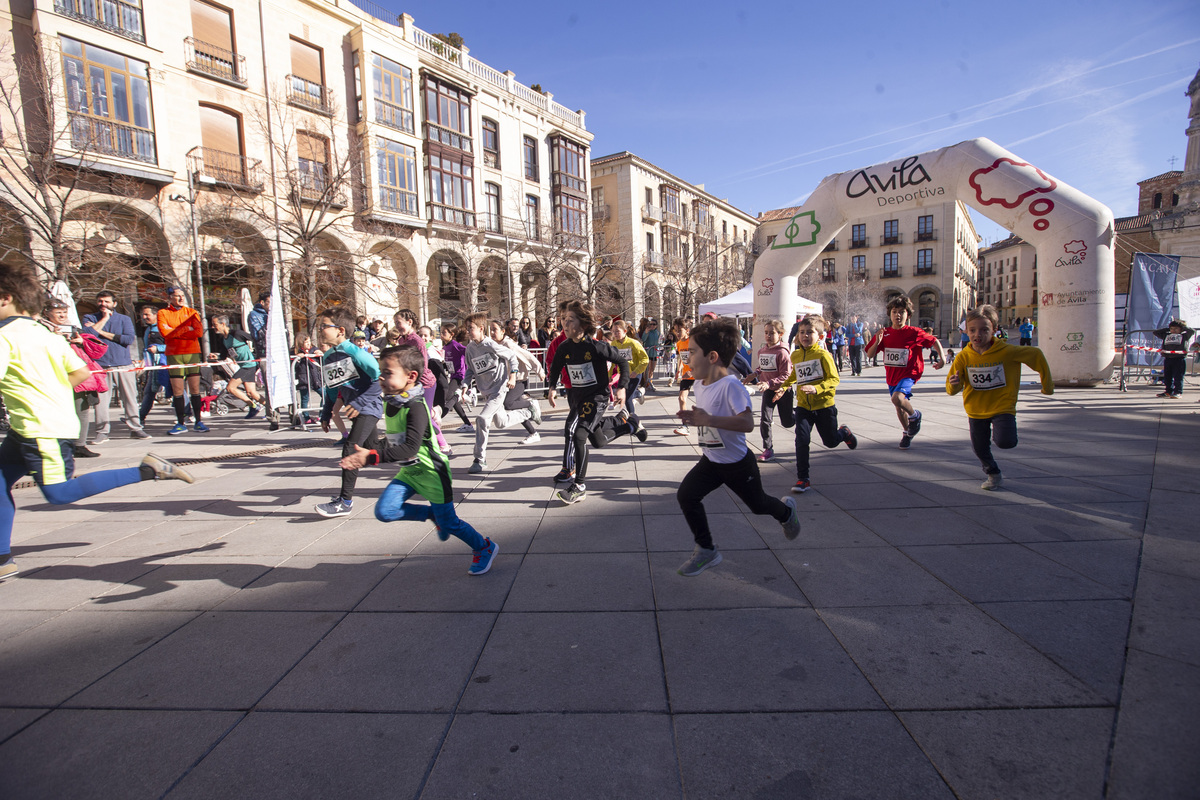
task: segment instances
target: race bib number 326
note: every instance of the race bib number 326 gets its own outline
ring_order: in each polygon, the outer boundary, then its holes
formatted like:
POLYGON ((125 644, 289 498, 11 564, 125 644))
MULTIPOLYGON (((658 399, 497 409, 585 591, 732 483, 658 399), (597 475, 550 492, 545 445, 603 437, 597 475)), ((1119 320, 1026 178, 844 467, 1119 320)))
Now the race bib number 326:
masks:
POLYGON ((359 373, 352 359, 347 358, 324 364, 322 368, 324 383, 325 387, 336 387, 355 380, 359 377, 359 373))

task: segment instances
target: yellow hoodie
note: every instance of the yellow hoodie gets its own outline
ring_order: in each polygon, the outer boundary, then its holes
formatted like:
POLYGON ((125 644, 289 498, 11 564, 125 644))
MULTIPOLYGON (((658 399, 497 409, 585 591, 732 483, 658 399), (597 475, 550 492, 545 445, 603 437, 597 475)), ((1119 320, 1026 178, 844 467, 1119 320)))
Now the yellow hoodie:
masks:
POLYGON ((984 354, 977 353, 969 344, 956 355, 947 375, 946 390, 951 396, 963 391, 964 410, 971 419, 983 419, 1002 414, 1015 414, 1022 363, 1041 374, 1042 394, 1053 394, 1053 383, 1047 361, 1039 347, 1012 345, 1000 339, 993 339, 993 343, 984 354), (951 385, 950 376, 959 376, 959 385, 951 385))
POLYGON ((835 364, 828 350, 818 340, 810 347, 806 348, 799 344, 791 353, 790 360, 793 366, 791 374, 780 386, 780 390, 786 390, 796 384, 816 386, 816 394, 808 394, 798 390, 795 393, 797 407, 813 411, 835 405, 835 392, 840 380, 835 364))
POLYGON ((619 340, 615 339, 611 341, 612 346, 626 355, 629 365, 629 372, 630 376, 643 374, 649 362, 647 353, 638 339, 627 336, 619 340))

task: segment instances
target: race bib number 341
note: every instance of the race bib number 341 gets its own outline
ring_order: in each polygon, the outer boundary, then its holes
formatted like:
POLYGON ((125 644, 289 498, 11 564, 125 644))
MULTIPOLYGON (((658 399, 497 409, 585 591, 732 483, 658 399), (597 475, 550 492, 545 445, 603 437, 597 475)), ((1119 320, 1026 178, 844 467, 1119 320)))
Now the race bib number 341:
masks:
POLYGON ((593 385, 597 383, 596 375, 594 365, 590 363, 580 363, 582 364, 567 365, 568 376, 570 379, 572 387, 581 387, 593 385))

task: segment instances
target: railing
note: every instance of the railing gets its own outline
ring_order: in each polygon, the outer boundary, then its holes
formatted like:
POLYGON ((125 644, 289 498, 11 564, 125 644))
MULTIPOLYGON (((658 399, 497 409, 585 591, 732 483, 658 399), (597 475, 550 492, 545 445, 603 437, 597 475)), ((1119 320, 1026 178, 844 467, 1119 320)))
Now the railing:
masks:
POLYGON ((915 241, 919 242, 932 241, 936 241, 938 238, 938 230, 929 230, 927 231, 917 231, 914 233, 915 241))
POLYGON ((658 251, 652 251, 645 253, 645 264, 651 267, 662 269, 663 265, 663 253, 658 251))
POLYGON ((383 100, 377 96, 373 98, 375 110, 375 121, 379 123, 410 134, 415 132, 413 111, 383 100))
POLYGON ((553 236, 555 246, 565 249, 578 251, 587 249, 587 236, 581 233, 556 230, 553 236))
POLYGON ((201 74, 244 88, 248 85, 244 56, 192 37, 185 37, 185 47, 186 68, 190 71, 201 74))
POLYGON ((492 168, 499 168, 499 151, 484 149, 483 154, 483 160, 484 166, 492 168))
MULTIPOLYGON (((710 240, 716 240, 716 233, 714 228, 711 224, 707 224, 702 222, 695 222, 695 233, 702 238, 710 240)), ((729 238, 726 234, 726 240, 729 238)))
POLYGON ((316 204, 326 204, 332 207, 344 207, 346 203, 343 193, 337 187, 330 185, 326 177, 318 173, 304 172, 297 172, 294 177, 296 190, 301 201, 316 204))
POLYGON ((425 121, 425 138, 430 141, 435 141, 468 153, 472 153, 472 139, 458 131, 431 122, 425 121))
POLYGON ((229 187, 257 192, 263 191, 264 181, 261 172, 261 161, 257 159, 250 159, 240 154, 227 152, 205 147, 201 147, 189 157, 189 169, 197 176, 206 176, 213 179, 219 184, 229 187))
POLYGON ((498 236, 506 236, 512 240, 538 242, 542 241, 541 232, 549 228, 549 220, 544 217, 537 220, 529 220, 522 218, 507 217, 483 211, 479 216, 479 222, 485 235, 498 236))
POLYGON ((651 204, 644 204, 642 207, 642 214, 643 220, 656 221, 660 221, 663 219, 661 207, 651 204))
POLYGON ((582 128, 584 124, 583 118, 577 113, 568 109, 557 102, 551 101, 549 104, 550 108, 548 110, 565 121, 582 128))
POLYGON ((411 35, 409 40, 418 47, 456 66, 463 67, 463 55, 461 51, 436 37, 416 28, 408 28, 411 35))
POLYGON ((681 216, 677 213, 668 211, 664 213, 663 221, 668 225, 677 228, 682 228, 681 216))
POLYGON ((851 239, 849 246, 850 250, 869 248, 870 244, 868 239, 851 239))
POLYGON ((821 281, 825 283, 829 283, 837 281, 837 275, 836 271, 831 271, 829 272, 823 272, 821 276, 821 281))
POLYGON ((329 88, 296 75, 289 75, 285 78, 287 85, 287 101, 291 104, 305 108, 312 111, 326 115, 332 115, 332 94, 329 88))
POLYGON ((610 218, 610 207, 607 203, 602 205, 592 205, 592 217, 594 221, 607 222, 610 218))
POLYGON ((430 220, 447 223, 455 226, 474 229, 476 225, 476 216, 475 211, 431 202, 426 202, 430 220))
POLYGON ((880 245, 883 246, 902 244, 902 236, 898 234, 890 235, 885 234, 880 236, 880 245))
POLYGON ((378 200, 378 210, 409 215, 417 217, 418 212, 417 195, 413 192, 389 188, 380 186, 378 200))
POLYGON ((140 161, 152 164, 157 164, 155 137, 154 132, 134 127, 129 125, 76 113, 69 113, 72 146, 78 149, 140 161))
POLYGON ((556 171, 552 173, 552 186, 561 186, 579 191, 586 191, 586 179, 563 172, 556 171))
POLYGON ((135 41, 145 43, 145 37, 142 22, 142 11, 139 5, 120 0, 55 0, 54 8, 56 12, 135 41))
POLYGON ((830 252, 839 250, 838 244, 838 240, 834 239, 827 244, 823 250, 823 252, 830 252))
POLYGON ((891 278, 897 278, 901 277, 901 272, 898 267, 890 268, 885 267, 880 269, 880 278, 884 279, 891 278))
POLYGON ((852 269, 848 271, 848 278, 851 280, 859 280, 865 282, 869 279, 869 274, 866 269, 852 269))
POLYGON ((936 264, 917 264, 914 270, 914 275, 932 275, 936 274, 936 264))

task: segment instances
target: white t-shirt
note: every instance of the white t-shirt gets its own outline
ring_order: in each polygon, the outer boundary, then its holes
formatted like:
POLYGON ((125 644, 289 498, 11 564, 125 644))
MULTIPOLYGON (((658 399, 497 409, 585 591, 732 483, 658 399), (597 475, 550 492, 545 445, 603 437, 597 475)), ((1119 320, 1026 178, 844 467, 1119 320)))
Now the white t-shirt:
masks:
MULTIPOLYGON (((696 407, 713 416, 736 416, 752 408, 750 397, 746 388, 735 375, 730 374, 707 386, 698 379, 693 386, 696 407)), ((716 463, 737 463, 748 453, 745 433, 701 426, 697 426, 699 442, 706 458, 716 463)))

